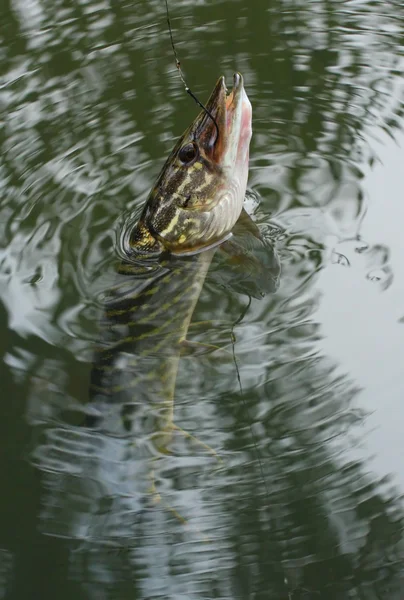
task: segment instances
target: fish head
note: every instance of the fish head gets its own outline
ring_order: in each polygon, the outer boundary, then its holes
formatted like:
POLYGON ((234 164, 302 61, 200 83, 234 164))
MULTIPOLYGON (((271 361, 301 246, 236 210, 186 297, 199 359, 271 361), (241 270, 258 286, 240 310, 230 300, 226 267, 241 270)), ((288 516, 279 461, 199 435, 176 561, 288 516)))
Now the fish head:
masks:
POLYGON ((169 156, 147 200, 138 225, 133 231, 130 241, 132 247, 162 251, 167 250, 174 254, 193 254, 216 245, 227 238, 241 213, 246 189, 248 174, 249 146, 252 133, 251 123, 252 117, 251 105, 244 88, 243 77, 237 72, 233 78, 233 88, 229 94, 226 88, 224 77, 220 77, 203 111, 199 115, 178 141, 169 156))

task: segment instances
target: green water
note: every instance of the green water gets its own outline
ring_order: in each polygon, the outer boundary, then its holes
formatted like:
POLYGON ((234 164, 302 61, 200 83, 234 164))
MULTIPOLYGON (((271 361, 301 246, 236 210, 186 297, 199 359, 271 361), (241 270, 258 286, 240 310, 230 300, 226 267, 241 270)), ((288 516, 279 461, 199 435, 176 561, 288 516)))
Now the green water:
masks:
POLYGON ((221 464, 178 435, 172 455, 162 459, 161 478, 166 500, 188 520, 187 527, 161 506, 153 507, 138 490, 145 463, 132 457, 119 439, 90 435, 79 425, 88 396, 88 384, 103 295, 111 280, 122 226, 142 204, 177 136, 187 127, 198 111, 178 80, 167 33, 163 1, 3 0, 0 7, 0 293, 0 447, 0 598, 9 600, 54 599, 172 600, 245 599, 400 600, 404 595, 404 443, 402 434, 404 386, 404 339, 403 134, 404 7, 401 1, 255 0, 171 1, 172 22, 179 55, 193 91, 205 100, 219 75, 242 71, 254 112, 248 197, 260 226, 275 225, 282 231, 277 244, 282 270, 279 290, 249 304, 248 296, 222 284, 219 266, 210 273, 197 308, 192 339, 233 346, 243 391, 241 395, 234 360, 216 354, 182 360, 177 386, 176 422, 221 453, 221 464))

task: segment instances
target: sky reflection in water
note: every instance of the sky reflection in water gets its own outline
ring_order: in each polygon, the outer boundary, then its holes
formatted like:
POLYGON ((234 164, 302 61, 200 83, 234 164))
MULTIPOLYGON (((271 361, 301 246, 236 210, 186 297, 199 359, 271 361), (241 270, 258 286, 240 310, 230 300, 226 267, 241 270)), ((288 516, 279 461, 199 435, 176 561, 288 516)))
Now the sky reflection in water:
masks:
POLYGON ((233 361, 222 355, 183 359, 177 386, 176 421, 221 453, 223 466, 180 437, 175 439, 173 455, 163 458, 159 467, 165 499, 190 521, 187 528, 163 508, 151 508, 145 493, 146 462, 121 440, 85 431, 79 424, 88 398, 88 380, 103 294, 113 280, 119 231, 144 200, 176 138, 197 113, 177 78, 167 35, 163 3, 25 2, 6 2, 1 14, 1 145, 0 182, 1 284, 0 341, 2 394, 2 465, 5 476, 0 529, 0 596, 17 600, 28 598, 251 598, 401 598, 403 586, 403 489, 401 405, 404 390, 403 357, 402 195, 403 133, 403 6, 397 2, 308 2, 293 6, 285 0, 171 4, 175 37, 191 88, 204 100, 220 74, 241 70, 254 111, 249 194, 260 227, 278 226, 283 233, 276 244, 283 272, 277 292, 253 301, 241 322, 233 328, 248 303, 247 295, 234 292, 218 265, 212 268, 193 319, 210 323, 208 330, 196 324, 190 338, 231 347, 232 331, 243 390, 242 400, 233 361))

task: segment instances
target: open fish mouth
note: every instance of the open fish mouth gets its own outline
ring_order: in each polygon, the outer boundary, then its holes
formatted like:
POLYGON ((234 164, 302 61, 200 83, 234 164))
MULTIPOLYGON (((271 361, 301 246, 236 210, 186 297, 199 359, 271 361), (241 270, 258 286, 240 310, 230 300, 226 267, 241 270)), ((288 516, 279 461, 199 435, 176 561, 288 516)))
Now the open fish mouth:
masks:
POLYGON ((235 73, 233 77, 233 88, 226 98, 226 125, 228 134, 230 138, 230 142, 237 144, 237 151, 235 157, 238 162, 248 161, 249 155, 248 156, 249 145, 252 134, 252 107, 244 88, 243 76, 239 73, 235 73))
POLYGON ((146 203, 138 225, 131 235, 131 246, 139 250, 156 251, 167 250, 174 254, 193 254, 218 244, 228 237, 242 210, 248 175, 249 145, 252 133, 252 108, 244 88, 243 76, 236 72, 233 77, 233 86, 230 92, 226 88, 224 76, 219 78, 204 108, 180 138, 170 154, 146 203))
POLYGON ((214 122, 207 113, 202 113, 193 125, 193 134, 205 151, 206 155, 224 168, 234 167, 237 159, 238 164, 248 161, 248 148, 252 133, 251 123, 252 115, 251 105, 244 88, 244 81, 242 75, 236 71, 233 76, 233 86, 230 93, 227 89, 224 76, 220 77, 206 105, 207 110, 214 119, 214 122))
MULTIPOLYGON (((244 90, 243 76, 237 72, 233 74, 233 86, 231 91, 226 90, 226 106, 227 110, 231 109, 232 105, 236 104, 239 99, 240 95, 244 90)), ((224 82, 224 76, 223 79, 224 82)))

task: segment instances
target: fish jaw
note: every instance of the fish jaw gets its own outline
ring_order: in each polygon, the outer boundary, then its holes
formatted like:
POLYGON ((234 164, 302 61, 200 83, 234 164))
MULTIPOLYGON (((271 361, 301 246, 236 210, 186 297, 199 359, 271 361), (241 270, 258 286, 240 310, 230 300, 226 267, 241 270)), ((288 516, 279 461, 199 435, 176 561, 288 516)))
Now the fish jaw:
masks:
POLYGON ((233 169, 248 169, 249 153, 249 147, 252 134, 252 107, 244 88, 242 75, 235 72, 233 90, 226 100, 226 110, 227 146, 222 159, 222 164, 224 168, 233 169))
POLYGON ((169 251, 174 254, 190 254, 197 253, 216 245, 227 239, 241 212, 244 200, 248 176, 249 146, 252 133, 252 111, 241 74, 234 73, 232 91, 228 95, 223 76, 219 78, 206 106, 176 144, 167 161, 147 201, 138 226, 131 237, 132 248, 143 247, 169 251))

